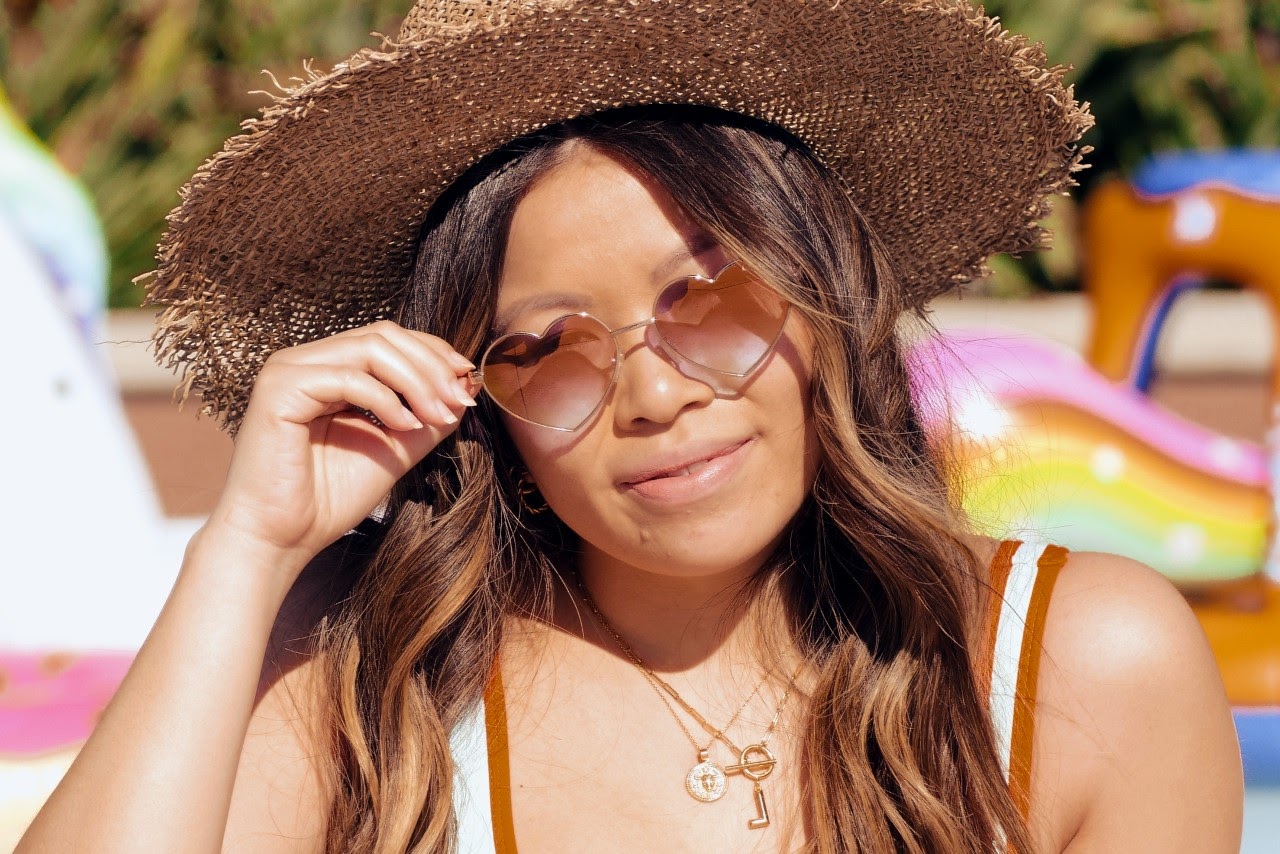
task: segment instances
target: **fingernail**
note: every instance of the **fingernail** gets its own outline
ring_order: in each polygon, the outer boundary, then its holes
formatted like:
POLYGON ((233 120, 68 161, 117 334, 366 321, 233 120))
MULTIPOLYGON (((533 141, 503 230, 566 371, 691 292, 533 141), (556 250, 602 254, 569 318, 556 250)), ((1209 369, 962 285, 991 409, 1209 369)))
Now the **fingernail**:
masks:
POLYGON ((437 401, 437 407, 444 421, 449 424, 454 424, 458 423, 458 419, 448 407, 441 401, 437 401))
POLYGON ((406 420, 411 425, 411 429, 418 430, 424 429, 424 425, 410 410, 404 410, 407 417, 406 420))
POLYGON ((455 385, 454 390, 454 396, 458 403, 464 406, 473 407, 477 405, 476 401, 468 394, 459 387, 455 385))

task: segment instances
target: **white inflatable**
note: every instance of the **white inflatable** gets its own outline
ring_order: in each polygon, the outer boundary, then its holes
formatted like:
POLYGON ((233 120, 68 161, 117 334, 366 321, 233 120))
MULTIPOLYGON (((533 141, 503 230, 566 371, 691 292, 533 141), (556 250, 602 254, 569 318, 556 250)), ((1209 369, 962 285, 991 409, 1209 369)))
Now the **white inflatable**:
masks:
POLYGON ((4 285, 5 310, 0 313, 0 362, 8 411, 0 422, 0 470, 4 487, 0 504, 0 647, 11 649, 135 649, 141 644, 172 584, 185 544, 199 520, 169 521, 162 516, 149 474, 125 418, 108 361, 84 338, 35 253, 0 216, 0 271, 4 285))
POLYGON ((0 430, 0 588, 0 652, 134 650, 141 644, 170 588, 186 543, 199 521, 164 519, 147 469, 123 413, 116 382, 101 344, 108 260, 100 225, 85 191, 56 162, 11 111, 0 90, 0 288, 5 304, 0 316, 0 386, 7 402, 0 430))

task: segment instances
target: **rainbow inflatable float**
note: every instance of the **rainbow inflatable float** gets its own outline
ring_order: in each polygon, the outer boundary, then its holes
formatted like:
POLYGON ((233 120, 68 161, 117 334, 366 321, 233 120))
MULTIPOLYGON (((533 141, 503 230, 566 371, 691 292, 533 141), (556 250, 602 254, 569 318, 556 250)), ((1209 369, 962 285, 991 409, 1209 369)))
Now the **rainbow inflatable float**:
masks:
MULTIPOLYGON (((1161 570, 1187 593, 1214 650, 1237 715, 1249 778, 1280 784, 1280 550, 1276 544, 1280 474, 1280 428, 1273 408, 1272 428, 1263 444, 1216 434, 1163 409, 1144 395, 1152 380, 1155 346, 1171 305, 1180 293, 1208 279, 1226 279, 1261 293, 1274 317, 1280 317, 1280 257, 1274 253, 1273 235, 1280 233, 1280 152, 1177 153, 1152 160, 1131 182, 1111 181, 1093 192, 1084 210, 1085 283, 1096 321, 1086 359, 1048 342, 974 330, 920 343, 910 355, 918 402, 939 451, 950 459, 965 506, 979 527, 999 537, 1034 531, 1076 549, 1110 551, 1130 556, 1161 570)), ((1272 380, 1273 407, 1280 401, 1280 372, 1272 380)))
POLYGON ((994 534, 1040 531, 1077 549, 1118 552, 1149 564, 1188 588, 1255 577, 1265 552, 1270 507, 1266 456, 1256 444, 1220 436, 1176 417, 1131 388, 1107 381, 1074 352, 1052 343, 992 333, 968 332, 917 344, 911 355, 923 415, 932 434, 947 440, 967 510, 980 527, 994 534))

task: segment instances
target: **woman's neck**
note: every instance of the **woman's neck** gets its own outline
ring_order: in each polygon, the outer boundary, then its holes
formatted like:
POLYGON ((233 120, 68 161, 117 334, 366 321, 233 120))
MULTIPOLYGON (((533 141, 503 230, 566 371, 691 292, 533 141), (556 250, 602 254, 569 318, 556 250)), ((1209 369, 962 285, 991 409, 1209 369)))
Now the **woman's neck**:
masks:
POLYGON ((672 673, 700 669, 707 665, 732 666, 753 662, 757 665, 794 657, 783 607, 765 607, 769 586, 759 576, 764 562, 717 572, 681 575, 648 571, 587 548, 579 561, 576 577, 570 576, 557 596, 556 623, 564 630, 617 652, 618 643, 610 634, 610 629, 654 671, 672 673), (604 619, 604 626, 592 610, 592 604, 604 619))

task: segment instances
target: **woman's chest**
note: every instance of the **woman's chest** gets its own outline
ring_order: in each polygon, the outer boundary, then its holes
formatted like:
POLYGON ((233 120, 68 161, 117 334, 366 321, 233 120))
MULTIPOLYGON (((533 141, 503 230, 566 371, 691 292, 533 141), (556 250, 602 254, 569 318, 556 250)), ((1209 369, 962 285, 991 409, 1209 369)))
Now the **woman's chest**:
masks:
POLYGON ((767 708, 744 713, 726 735, 740 750, 764 741, 765 751, 750 750, 744 763, 741 756, 706 732, 669 697, 665 700, 639 672, 619 674, 607 668, 580 679, 569 676, 525 682, 519 690, 506 693, 506 766, 511 824, 521 853, 576 850, 641 851, 792 851, 804 841, 803 781, 798 742, 789 725, 778 726, 768 733, 767 708), (707 749, 707 765, 700 762, 699 749, 707 749))

